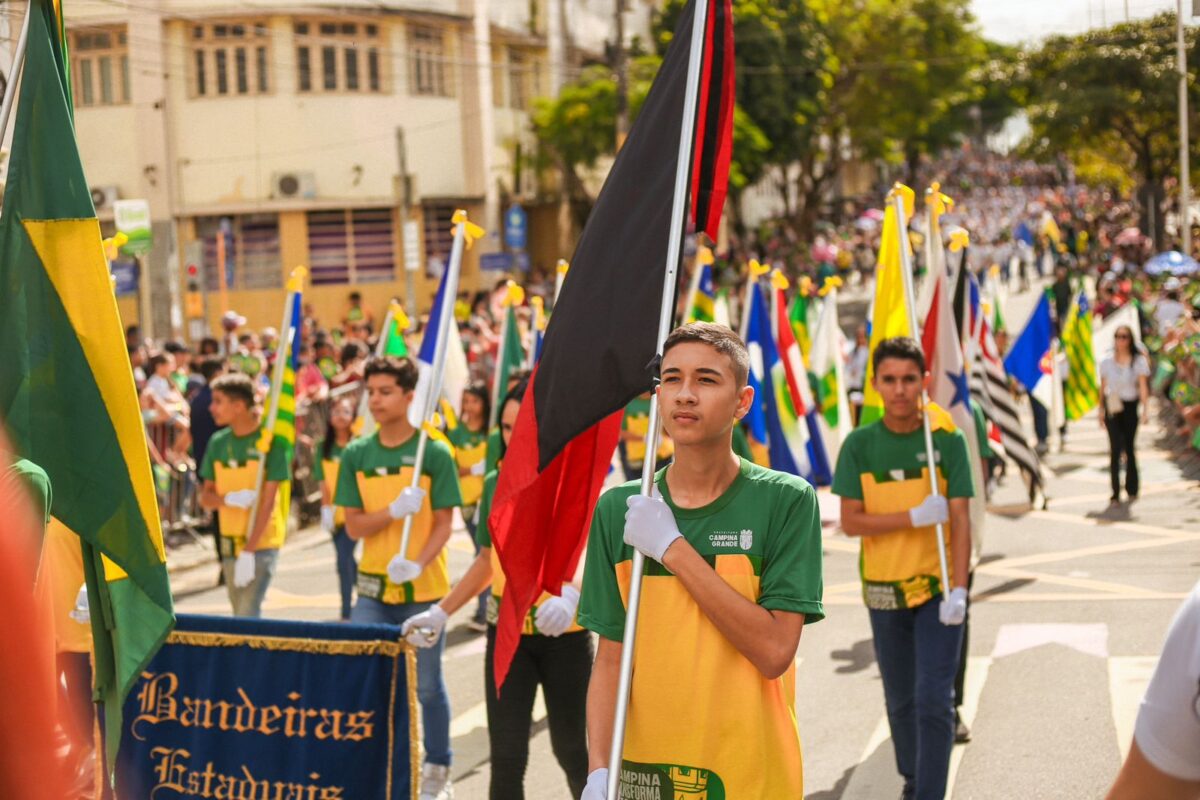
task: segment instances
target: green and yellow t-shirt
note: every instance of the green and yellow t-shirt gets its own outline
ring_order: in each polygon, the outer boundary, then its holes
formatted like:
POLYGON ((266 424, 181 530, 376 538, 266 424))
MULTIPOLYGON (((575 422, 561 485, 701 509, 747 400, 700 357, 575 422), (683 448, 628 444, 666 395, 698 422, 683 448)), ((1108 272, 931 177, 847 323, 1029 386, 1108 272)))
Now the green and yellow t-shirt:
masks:
MULTIPOLYGON (((335 496, 342 453, 346 449, 335 441, 330 443, 328 455, 326 457, 324 443, 318 446, 316 450, 313 467, 313 478, 321 482, 332 500, 335 496)), ((335 527, 344 525, 344 508, 335 505, 334 518, 335 527)))
MULTIPOLYGON (((832 485, 833 494, 862 501, 867 514, 887 514, 912 510, 931 493, 923 429, 904 434, 892 432, 879 420, 853 430, 842 445, 832 485)), ((889 533, 862 537, 860 563, 864 601, 869 608, 883 610, 914 608, 942 594, 935 526, 907 528, 889 533)), ((932 433, 938 468, 940 492, 948 498, 971 497, 974 493, 966 440, 962 431, 939 429, 932 433)), ((948 556, 950 551, 950 524, 943 527, 948 556)), ((951 563, 951 582, 956 581, 951 563)))
MULTIPOLYGON (((622 779, 628 789, 655 785, 663 798, 702 796, 710 800, 803 797, 801 753, 795 711, 795 665, 779 678, 767 679, 719 632, 684 586, 659 563, 647 559, 643 583, 622 779)), ((702 508, 682 509, 672 502, 662 469, 655 479, 684 537, 739 594, 767 609, 803 613, 808 623, 823 619, 821 528, 815 493, 809 484, 797 477, 760 467, 742 459, 739 475, 720 497, 702 508)), ((627 498, 639 491, 639 482, 629 482, 604 494, 597 505, 590 533, 578 621, 585 627, 615 642, 622 639, 634 549, 622 542, 627 498)))
MULTIPOLYGON (((490 624, 497 624, 499 613, 499 605, 503 597, 506 581, 499 559, 492 543, 488 521, 499 473, 492 470, 484 479, 482 496, 478 508, 478 517, 475 538, 479 547, 490 549, 493 575, 487 613, 487 619, 490 624)), ((523 622, 522 635, 542 635, 536 624, 536 613, 539 606, 552 596, 544 591, 530 609, 523 622)), ((575 632, 583 629, 574 622, 567 632, 575 632)))
MULTIPOLYGON (((386 508, 411 482, 418 441, 417 432, 396 448, 382 445, 377 432, 370 436, 353 441, 343 450, 334 502, 339 506, 373 512, 386 508)), ((384 529, 366 539, 358 570, 357 589, 359 595, 392 604, 433 601, 444 597, 450 587, 445 548, 414 581, 396 585, 387 577, 387 564, 399 551, 403 535, 404 519, 394 520, 384 529)), ((426 491, 426 501, 414 517, 406 558, 416 559, 432 533, 434 511, 459 506, 462 502, 456 466, 449 445, 431 438, 427 444, 419 485, 426 491)))
MULTIPOLYGON (((259 453, 257 445, 261 435, 261 428, 248 436, 236 436, 229 427, 217 431, 211 438, 199 471, 201 479, 215 481, 217 494, 224 495, 236 490, 255 489, 259 468, 259 453)), ((292 458, 292 445, 277 437, 266 459, 265 481, 274 481, 279 483, 270 520, 259 544, 259 549, 277 549, 283 546, 286 534, 286 521, 290 495, 290 465, 292 458)), ((250 509, 222 507, 218 511, 220 534, 220 554, 222 558, 235 558, 245 545, 250 523, 250 509)))
MULTIPOLYGON (((447 437, 454 448, 455 461, 459 469, 472 467, 487 460, 487 434, 483 431, 473 432, 462 423, 447 430, 447 437)), ((484 475, 458 475, 464 510, 464 517, 474 514, 474 507, 479 501, 483 488, 484 475)))

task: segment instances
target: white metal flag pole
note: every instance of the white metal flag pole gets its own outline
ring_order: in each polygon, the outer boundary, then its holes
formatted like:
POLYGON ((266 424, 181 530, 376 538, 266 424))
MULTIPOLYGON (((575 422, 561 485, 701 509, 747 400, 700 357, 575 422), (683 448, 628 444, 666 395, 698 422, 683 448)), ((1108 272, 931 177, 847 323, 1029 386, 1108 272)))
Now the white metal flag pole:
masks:
MULTIPOLYGON (((375 422, 369 411, 367 394, 365 387, 359 401, 358 416, 363 422, 360 436, 365 438, 370 436, 376 428, 375 422)), ((380 334, 376 344, 374 355, 378 357, 382 356, 386 349, 391 327, 394 321, 392 304, 389 305, 380 334)))
MULTIPOLYGON (((674 299, 682 248, 699 90, 699 83, 708 12, 709 0, 696 0, 679 145, 658 331, 655 353, 660 354, 673 322, 674 299)), ((642 580, 645 557, 635 549, 633 556, 610 753, 607 794, 608 800, 618 800, 623 750, 630 695, 642 580)), ((652 493, 657 454, 653 446, 657 440, 660 423, 659 405, 656 398, 650 405, 647 435, 648 448, 643 463, 640 493, 649 497, 652 493)))
MULTIPOLYGON (((418 440, 410 487, 418 489, 429 438, 428 428, 440 401, 446 362, 446 352, 449 335, 449 325, 454 324, 454 308, 461 269, 461 262, 469 223, 465 211, 457 210, 454 216, 455 230, 436 336, 431 378, 421 418, 422 422, 418 435, 418 440)), ((405 516, 399 554, 406 559, 410 540, 414 515, 405 516)))
POLYGON ((1 143, 6 133, 11 112, 15 102, 16 92, 24 66, 31 15, 37 12, 32 4, 28 4, 18 40, 16 44, 0 111, 0 141, 1 143))
POLYGON ((265 483, 266 461, 270 450, 274 445, 274 431, 279 409, 279 402, 286 363, 299 332, 293 323, 292 310, 296 297, 302 293, 304 279, 308 269, 298 266, 291 274, 288 283, 282 321, 280 327, 280 345, 273 368, 267 419, 258 443, 258 468, 255 478, 254 497, 250 511, 246 536, 248 541, 253 532, 258 514, 262 489, 265 483))
POLYGON ((554 302, 556 303, 561 291, 570 266, 568 261, 564 259, 559 259, 556 266, 556 275, 554 295, 554 302))
MULTIPOLYGON (((908 239, 908 223, 903 195, 897 186, 891 193, 891 199, 896 216, 901 260, 901 269, 911 336, 920 343, 920 329, 916 315, 911 256, 908 239)), ((927 467, 929 472, 932 496, 940 495, 940 488, 938 484, 936 455, 933 443, 931 426, 927 410, 930 401, 926 390, 922 388, 922 422, 924 435, 927 467)), ((944 537, 944 525, 940 522, 935 526, 943 595, 947 597, 951 587, 944 537)))

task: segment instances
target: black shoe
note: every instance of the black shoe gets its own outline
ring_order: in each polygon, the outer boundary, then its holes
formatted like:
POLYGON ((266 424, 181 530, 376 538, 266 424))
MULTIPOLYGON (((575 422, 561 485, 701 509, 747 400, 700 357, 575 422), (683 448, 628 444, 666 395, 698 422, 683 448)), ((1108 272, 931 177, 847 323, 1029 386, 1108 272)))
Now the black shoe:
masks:
POLYGON ((955 741, 956 744, 964 744, 971 741, 971 729, 961 720, 956 710, 955 741))

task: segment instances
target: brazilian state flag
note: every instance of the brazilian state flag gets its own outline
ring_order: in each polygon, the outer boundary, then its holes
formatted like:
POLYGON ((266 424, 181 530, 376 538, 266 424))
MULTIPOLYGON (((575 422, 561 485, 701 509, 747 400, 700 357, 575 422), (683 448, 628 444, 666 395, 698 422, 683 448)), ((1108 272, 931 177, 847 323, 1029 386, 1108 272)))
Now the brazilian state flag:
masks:
POLYGON ((0 228, 0 415, 19 454, 44 468, 52 481, 55 517, 81 537, 94 636, 96 697, 104 706, 110 764, 120 740, 122 705, 127 692, 173 627, 174 614, 145 432, 97 220, 76 142, 62 29, 54 0, 32 0, 26 59, 15 116, 14 133, 0 228))

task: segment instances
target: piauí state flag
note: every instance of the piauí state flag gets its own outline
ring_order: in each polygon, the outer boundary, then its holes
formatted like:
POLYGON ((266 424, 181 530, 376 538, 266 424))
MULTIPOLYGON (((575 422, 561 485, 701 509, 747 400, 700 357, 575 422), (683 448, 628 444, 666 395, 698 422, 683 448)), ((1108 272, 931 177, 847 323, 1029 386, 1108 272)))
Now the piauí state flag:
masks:
POLYGON ((31 1, 26 58, 17 106, 0 233, 0 413, 17 454, 44 468, 53 484, 53 515, 81 538, 90 603, 94 648, 94 685, 103 707, 110 765, 120 743, 124 697, 173 627, 174 613, 145 431, 97 219, 75 139, 61 23, 52 0, 31 1))
POLYGON ((817 387, 817 404, 829 431, 836 434, 825 440, 832 461, 837 461, 835 452, 852 428, 847 387, 844 378, 842 347, 843 336, 838 323, 837 293, 830 293, 823 301, 813 341, 811 368, 817 387))
MULTIPOLYGON (((900 230, 894 204, 889 201, 885 210, 881 233, 880 249, 875 274, 875 292, 871 317, 869 349, 872 354, 880 342, 889 338, 915 335, 910 326, 902 270, 902 248, 912 248, 906 230, 900 230)), ((882 399, 872 385, 874 374, 872 362, 869 357, 864 388, 864 403, 858 424, 863 425, 881 418, 883 414, 882 399)), ((893 191, 901 192, 906 210, 906 215, 909 219, 915 202, 912 190, 906 186, 898 185, 893 191)))
MULTIPOLYGON (((428 421, 421 418, 425 408, 433 377, 437 332, 440 322, 449 269, 443 273, 417 356, 419 376, 413 400, 409 408, 409 422, 416 428, 428 421)), ((461 414, 461 398, 469 380, 469 370, 457 325, 452 323, 448 326, 445 350, 445 368, 443 376, 441 396, 448 400, 457 413, 461 414)))

